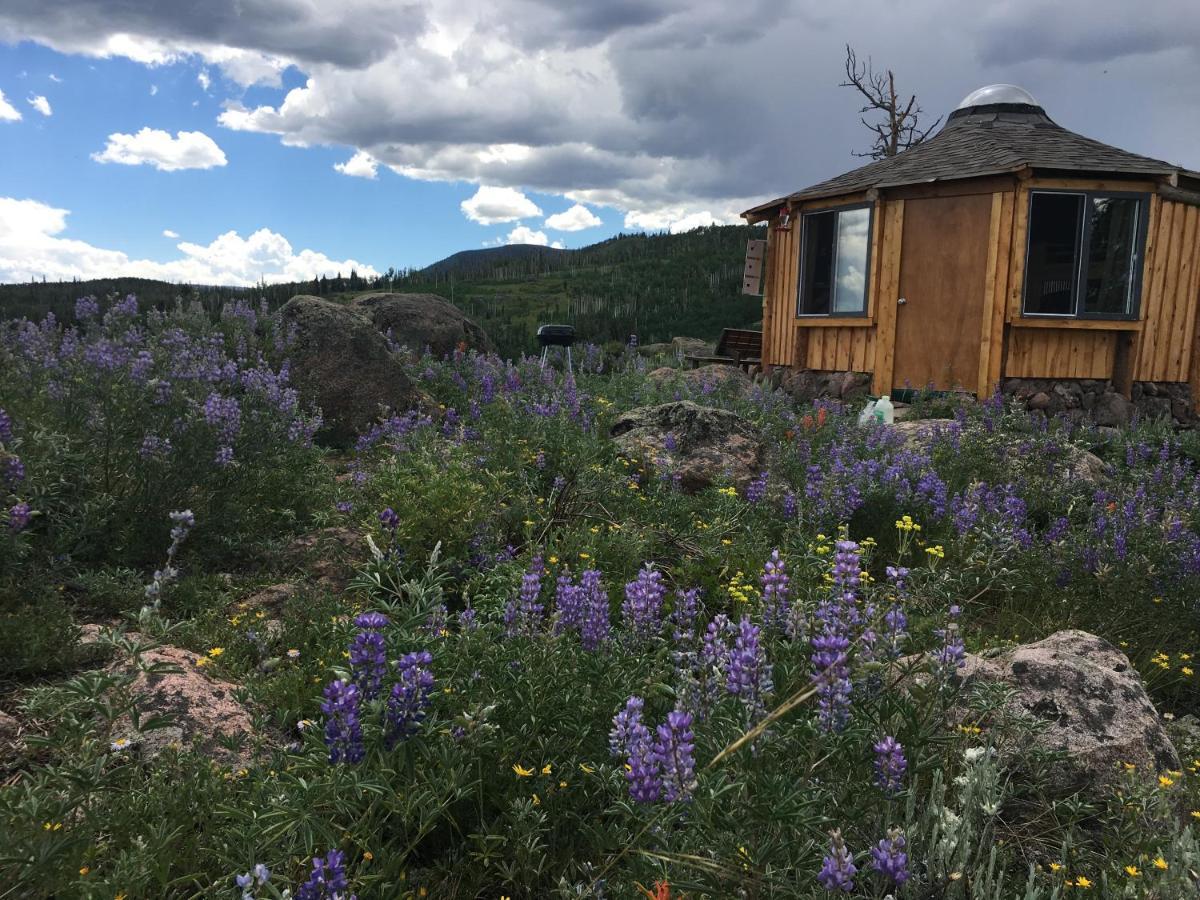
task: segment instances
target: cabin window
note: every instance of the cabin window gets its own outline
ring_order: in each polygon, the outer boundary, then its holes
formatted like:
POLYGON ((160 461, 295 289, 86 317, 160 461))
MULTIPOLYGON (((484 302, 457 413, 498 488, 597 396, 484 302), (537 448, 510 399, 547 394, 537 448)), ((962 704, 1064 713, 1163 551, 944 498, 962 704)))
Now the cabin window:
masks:
POLYGON ((1115 319, 1137 318, 1140 289, 1140 270, 1146 230, 1145 195, 1037 191, 1031 192, 1023 312, 1027 316, 1046 316, 1115 319))
POLYGON ((798 304, 798 316, 861 316, 866 314, 868 265, 872 216, 871 206, 855 206, 809 213, 802 216, 801 247, 801 268, 798 304))

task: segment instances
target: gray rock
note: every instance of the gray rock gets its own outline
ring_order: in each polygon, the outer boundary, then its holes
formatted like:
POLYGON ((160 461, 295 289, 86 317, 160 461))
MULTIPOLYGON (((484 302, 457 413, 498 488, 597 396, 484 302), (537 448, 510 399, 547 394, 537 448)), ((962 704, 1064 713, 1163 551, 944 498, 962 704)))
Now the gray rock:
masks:
POLYGON ((1039 392, 1030 397, 1026 404, 1028 409, 1043 411, 1049 408, 1051 404, 1051 398, 1047 393, 1039 391, 1039 392))
POLYGON ((712 356, 715 352, 715 345, 698 338, 678 336, 671 341, 674 351, 681 356, 712 356))
MULTIPOLYGON (((1031 719, 1038 726, 1030 739, 1032 748, 1066 754, 1051 772, 1052 786, 1063 791, 1093 788, 1114 781, 1125 762, 1151 777, 1159 771, 1180 768, 1179 756, 1134 667, 1123 653, 1101 638, 1083 631, 1066 629, 1035 643, 1022 645, 989 658, 969 655, 958 676, 964 687, 980 682, 1001 683, 1012 691, 1004 706, 1007 713, 1031 719)), ((1000 749, 1002 753, 1019 754, 1029 748, 1023 744, 1000 749)))
POLYGON ((486 352, 494 351, 494 346, 483 328, 442 297, 432 294, 374 293, 357 297, 352 306, 367 313, 378 330, 382 332, 390 331, 393 342, 407 347, 415 353, 421 353, 427 345, 437 357, 446 356, 459 347, 486 352))
POLYGON ((296 327, 297 339, 291 350, 292 376, 304 397, 320 406, 326 423, 319 437, 330 445, 345 446, 380 417, 383 410, 404 411, 419 403, 423 398, 408 378, 400 358, 391 352, 384 337, 362 311, 316 297, 300 295, 291 299, 281 310, 283 321, 296 327))
POLYGON ((1138 404, 1138 410, 1143 418, 1152 421, 1171 417, 1171 402, 1168 398, 1160 396, 1145 396, 1138 404))
POLYGON ((648 373, 647 378, 661 384, 676 381, 689 392, 695 395, 711 394, 720 391, 737 395, 744 395, 753 388, 753 379, 738 366, 718 364, 699 367, 695 369, 683 370, 666 367, 659 368, 648 373))
POLYGON ((750 423, 733 413, 722 409, 702 406, 691 401, 679 401, 662 405, 636 408, 617 417, 610 432, 623 455, 645 461, 648 468, 656 466, 656 460, 668 459, 671 471, 679 474, 682 489, 692 493, 718 481, 727 480, 743 487, 760 471, 764 456, 764 445, 750 423), (674 437, 675 451, 668 451, 666 447, 668 433, 674 437))
POLYGON ((1097 425, 1115 427, 1120 427, 1128 424, 1132 416, 1134 409, 1133 404, 1122 395, 1115 392, 1107 392, 1098 397, 1092 411, 1092 416, 1097 425))

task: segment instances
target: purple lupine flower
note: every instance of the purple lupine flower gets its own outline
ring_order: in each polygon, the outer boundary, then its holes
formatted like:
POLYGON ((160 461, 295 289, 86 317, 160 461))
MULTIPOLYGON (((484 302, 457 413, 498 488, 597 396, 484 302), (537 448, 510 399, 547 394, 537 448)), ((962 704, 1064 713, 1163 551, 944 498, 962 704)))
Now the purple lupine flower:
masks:
POLYGON ((887 566, 886 571, 887 577, 895 591, 895 595, 884 617, 885 632, 884 637, 887 654, 894 659, 900 655, 902 645, 907 636, 907 617, 901 604, 905 595, 905 585, 909 570, 904 567, 887 566))
POLYGON ((664 449, 669 453, 674 453, 677 449, 677 440, 673 432, 668 432, 664 438, 664 449))
POLYGON ((386 507, 379 515, 379 520, 382 526, 386 529, 394 532, 400 523, 399 515, 390 507, 386 507))
POLYGON ((133 316, 137 314, 138 310, 138 302, 136 296, 132 294, 128 294, 125 298, 119 301, 112 306, 109 313, 113 315, 129 316, 133 316))
POLYGON ((458 620, 460 631, 465 632, 472 631, 478 628, 477 613, 475 609, 468 605, 458 615, 458 620))
POLYGON ((11 443, 13 436, 11 416, 2 408, 0 408, 0 443, 11 443))
POLYGON ((21 459, 14 455, 8 458, 4 465, 3 479, 10 489, 14 489, 26 477, 26 469, 21 459))
POLYGON ((814 672, 812 679, 817 687, 819 699, 819 721, 823 729, 828 732, 840 731, 848 721, 851 687, 848 662, 849 639, 840 630, 827 625, 822 632, 812 638, 812 661, 814 672))
POLYGON ((948 612, 948 618, 945 628, 937 629, 933 633, 942 641, 941 645, 935 655, 935 667, 941 677, 948 679, 959 668, 965 666, 965 648, 957 622, 962 609, 957 605, 950 605, 948 612))
POLYGON ((393 687, 387 704, 385 745, 389 750, 398 742, 415 734, 424 718, 430 702, 430 697, 434 684, 434 677, 429 667, 432 663, 432 655, 426 651, 407 653, 398 663, 399 679, 393 687))
POLYGON ((226 468, 233 464, 234 458, 234 452, 232 448, 227 446, 223 446, 218 448, 214 457, 214 463, 221 468, 226 468))
POLYGON ((899 828, 891 828, 886 838, 880 840, 877 846, 871 850, 873 868, 897 885, 905 884, 909 877, 905 835, 899 828))
POLYGON ((241 409, 238 400, 233 397, 226 397, 214 392, 207 397, 203 406, 203 413, 206 423, 216 428, 221 437, 228 441, 237 436, 241 426, 241 409))
POLYGON ((349 885, 345 870, 344 854, 338 850, 330 850, 324 859, 317 857, 312 860, 312 872, 308 880, 298 888, 294 900, 356 900, 356 895, 346 893, 349 885))
POLYGON ((28 525, 32 516, 32 511, 30 506, 27 502, 21 501, 12 506, 8 512, 8 526, 11 531, 16 532, 24 530, 28 525))
POLYGON ((792 520, 796 518, 797 512, 797 496, 790 490, 785 493, 783 500, 783 515, 786 520, 792 520))
POLYGON ((692 713, 676 710, 668 714, 666 723, 658 726, 654 753, 662 769, 661 778, 665 791, 666 803, 690 801, 695 784, 694 736, 692 730, 692 713))
POLYGON ((637 696, 630 696, 627 700, 625 706, 613 719, 613 727, 610 732, 609 746, 611 754, 615 757, 619 757, 627 755, 636 730, 642 726, 642 715, 644 707, 644 700, 637 696))
POLYGON ((874 762, 875 774, 875 785, 888 794, 896 794, 902 789, 904 776, 907 766, 903 746, 891 736, 886 736, 874 745, 875 758, 874 762))
POLYGON ((676 603, 669 619, 674 627, 674 640, 680 642, 693 639, 698 612, 699 587, 686 590, 680 589, 676 590, 676 603))
POLYGON ((325 702, 321 703, 321 709, 327 718, 325 730, 325 740, 330 752, 329 760, 332 765, 342 761, 352 764, 360 763, 365 756, 359 710, 359 691, 356 685, 344 680, 337 680, 329 684, 324 691, 325 702))
POLYGON ((335 509, 337 512, 345 514, 353 511, 354 506, 353 501, 343 500, 335 502, 335 509))
POLYGON ((729 693, 740 697, 752 722, 765 712, 764 696, 773 690, 772 667, 767 661, 760 639, 760 628, 752 623, 748 616, 743 616, 733 648, 729 652, 726 674, 726 687, 729 693))
POLYGON ((748 502, 756 504, 762 501, 766 495, 767 485, 769 476, 768 472, 764 470, 759 476, 748 484, 745 497, 748 502))
POLYGON ((763 608, 763 626, 767 629, 786 630, 790 621, 790 587, 785 562, 781 557, 778 549, 774 549, 765 564, 760 580, 763 590, 762 596, 763 608))
POLYGON ((545 606, 539 602, 542 582, 543 560, 541 554, 535 554, 526 573, 523 575, 518 597, 507 604, 504 617, 507 635, 511 637, 518 634, 531 635, 535 634, 540 626, 545 606))
POLYGON ((622 606, 622 613, 627 629, 635 641, 643 641, 658 635, 662 628, 662 607, 666 589, 662 582, 662 574, 646 564, 635 581, 625 584, 625 600, 622 606))
POLYGON ((381 613, 372 611, 358 615, 354 621, 355 626, 364 630, 380 630, 386 628, 390 623, 389 617, 381 613))
POLYGON ((582 589, 573 583, 569 570, 564 570, 558 577, 556 581, 555 607, 556 613, 554 628, 555 633, 578 630, 582 625, 584 617, 584 597, 582 589))
POLYGON ((535 457, 534 462, 535 467, 539 470, 544 470, 546 463, 546 456, 544 450, 539 449, 535 457))
POLYGON ((824 856, 822 867, 817 876, 817 880, 827 891, 849 893, 854 890, 854 877, 857 873, 857 869, 841 835, 840 830, 835 829, 830 832, 831 843, 829 853, 824 856))
POLYGON ((75 318, 79 321, 86 321, 99 315, 100 309, 97 299, 93 296, 86 296, 77 299, 75 302, 75 318))
POLYGON ((447 633, 448 618, 449 612, 446 604, 437 604, 431 609, 423 626, 423 631, 427 634, 433 637, 444 637, 447 633))
POLYGON ((583 617, 580 628, 581 640, 584 651, 595 651, 608 640, 610 632, 610 612, 609 597, 601 581, 601 573, 594 569, 588 569, 581 575, 579 589, 582 596, 583 617))
POLYGON ((735 629, 728 617, 724 613, 715 615, 706 628, 700 654, 700 663, 708 700, 713 700, 721 684, 725 682, 730 653, 730 639, 735 629))
POLYGON ((351 676, 363 699, 372 700, 378 695, 387 669, 386 656, 386 645, 382 634, 375 630, 363 630, 356 635, 349 649, 349 660, 351 668, 351 676))

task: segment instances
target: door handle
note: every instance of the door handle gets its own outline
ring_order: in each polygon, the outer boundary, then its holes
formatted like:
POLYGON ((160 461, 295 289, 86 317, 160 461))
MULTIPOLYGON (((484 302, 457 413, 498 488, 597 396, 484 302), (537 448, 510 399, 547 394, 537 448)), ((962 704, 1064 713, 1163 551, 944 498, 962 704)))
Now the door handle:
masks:
POLYGON ((907 304, 907 299, 903 297, 902 297, 898 299, 897 303, 902 306, 907 304))

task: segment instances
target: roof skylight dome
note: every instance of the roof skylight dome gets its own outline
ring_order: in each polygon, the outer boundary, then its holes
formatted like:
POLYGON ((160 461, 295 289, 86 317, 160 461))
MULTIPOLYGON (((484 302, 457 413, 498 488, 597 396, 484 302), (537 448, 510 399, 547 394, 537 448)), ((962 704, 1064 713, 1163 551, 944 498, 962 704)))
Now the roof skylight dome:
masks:
POLYGON ((972 107, 996 104, 1010 104, 1034 106, 1040 106, 1037 100, 1026 90, 1018 86, 1010 84, 992 84, 980 88, 967 95, 955 109, 964 109, 972 107))

